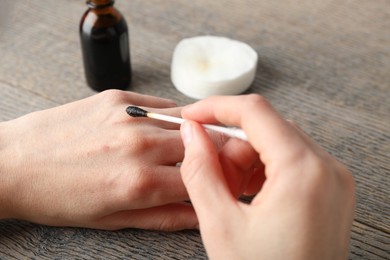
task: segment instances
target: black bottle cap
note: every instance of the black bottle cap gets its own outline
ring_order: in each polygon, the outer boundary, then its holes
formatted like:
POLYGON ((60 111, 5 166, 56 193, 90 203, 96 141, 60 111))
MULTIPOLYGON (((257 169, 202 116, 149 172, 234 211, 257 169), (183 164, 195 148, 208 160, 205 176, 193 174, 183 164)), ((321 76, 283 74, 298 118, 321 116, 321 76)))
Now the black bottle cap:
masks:
POLYGON ((87 0, 86 2, 88 6, 88 7, 96 9, 100 9, 108 7, 114 5, 114 0, 101 1, 87 0))

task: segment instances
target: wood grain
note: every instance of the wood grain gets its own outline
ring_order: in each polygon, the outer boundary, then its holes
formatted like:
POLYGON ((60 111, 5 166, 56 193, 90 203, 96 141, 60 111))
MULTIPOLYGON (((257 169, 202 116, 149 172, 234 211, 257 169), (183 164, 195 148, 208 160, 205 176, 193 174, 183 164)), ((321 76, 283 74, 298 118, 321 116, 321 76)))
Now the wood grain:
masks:
MULTIPOLYGON (((250 44, 260 54, 256 79, 248 93, 258 93, 266 97, 285 117, 295 121, 322 146, 348 166, 353 173, 357 184, 357 207, 351 242, 351 259, 388 259, 390 254, 390 93, 390 8, 388 0, 366 1, 331 0, 317 1, 303 0, 281 1, 231 0, 211 1, 201 0, 195 1, 134 0, 130 1, 117 1, 116 5, 127 19, 130 30, 131 55, 134 77, 132 91, 173 99, 179 104, 187 104, 195 101, 176 91, 170 80, 170 65, 173 49, 182 38, 210 34, 230 37, 250 44)), ((10 120, 30 112, 59 105, 95 94, 87 87, 84 79, 78 33, 78 22, 86 8, 84 2, 76 0, 40 1, 27 1, 15 0, 5 27, 0 27, 0 120, 10 120)), ((109 259, 207 259, 198 232, 185 232, 165 233, 140 230, 129 230, 110 232, 82 229, 48 227, 17 221, 0 221, 0 259, 11 259, 109 259)))

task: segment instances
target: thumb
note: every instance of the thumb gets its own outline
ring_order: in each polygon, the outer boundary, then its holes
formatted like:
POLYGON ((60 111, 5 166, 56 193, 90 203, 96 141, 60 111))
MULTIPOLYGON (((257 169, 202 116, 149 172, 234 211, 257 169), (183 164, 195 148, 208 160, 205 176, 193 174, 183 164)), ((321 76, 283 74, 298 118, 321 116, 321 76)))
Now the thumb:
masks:
POLYGON ((226 214, 226 207, 233 204, 235 200, 230 191, 223 173, 219 160, 218 154, 215 147, 203 127, 196 122, 186 121, 181 125, 181 133, 185 149, 185 156, 181 168, 182 178, 201 224, 212 217, 218 218, 226 214))

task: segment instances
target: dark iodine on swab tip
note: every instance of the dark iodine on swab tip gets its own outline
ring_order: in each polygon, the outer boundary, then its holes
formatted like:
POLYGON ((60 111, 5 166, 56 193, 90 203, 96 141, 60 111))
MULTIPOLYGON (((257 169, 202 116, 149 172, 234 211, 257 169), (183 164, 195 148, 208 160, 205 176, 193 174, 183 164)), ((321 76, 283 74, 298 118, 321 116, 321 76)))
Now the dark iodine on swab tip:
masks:
POLYGON ((134 106, 128 106, 126 109, 127 114, 133 117, 147 117, 147 111, 138 107, 134 106))
MULTIPOLYGON (((182 124, 185 120, 186 119, 166 115, 150 112, 135 106, 128 106, 126 109, 127 114, 133 117, 146 117, 153 118, 159 120, 180 124, 182 124)), ((226 127, 214 125, 207 124, 203 124, 202 126, 207 129, 214 131, 219 132, 232 137, 238 138, 242 140, 247 141, 248 139, 245 133, 242 129, 234 127, 226 127)))

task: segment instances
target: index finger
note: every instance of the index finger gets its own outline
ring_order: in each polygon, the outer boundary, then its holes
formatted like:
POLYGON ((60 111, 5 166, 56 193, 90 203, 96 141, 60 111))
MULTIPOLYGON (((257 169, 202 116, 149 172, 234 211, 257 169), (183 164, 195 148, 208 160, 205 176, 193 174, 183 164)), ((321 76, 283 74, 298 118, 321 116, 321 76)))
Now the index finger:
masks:
POLYGON ((296 132, 286 120, 271 106, 269 102, 259 95, 252 94, 243 96, 218 96, 209 98, 183 108, 182 113, 182 117, 202 123, 220 123, 231 126, 237 126, 242 128, 247 135, 250 143, 261 156, 263 163, 267 164, 277 157, 279 160, 293 156, 297 152, 293 149, 299 146, 296 145, 302 142, 296 132))

